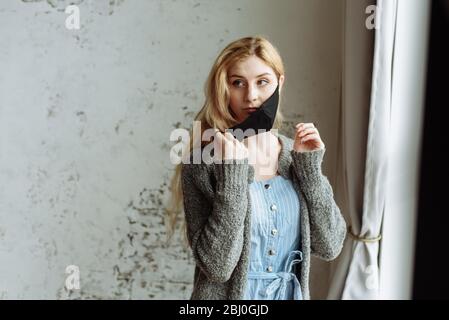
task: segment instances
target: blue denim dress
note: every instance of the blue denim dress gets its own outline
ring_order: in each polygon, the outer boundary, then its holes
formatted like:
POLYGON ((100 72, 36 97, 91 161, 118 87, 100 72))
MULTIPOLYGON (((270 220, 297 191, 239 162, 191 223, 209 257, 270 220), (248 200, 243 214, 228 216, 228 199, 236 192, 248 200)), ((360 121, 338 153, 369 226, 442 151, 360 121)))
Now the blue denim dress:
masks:
POLYGON ((254 180, 249 186, 252 210, 251 219, 251 249, 247 283, 243 300, 302 300, 301 286, 295 274, 295 265, 302 261, 302 253, 300 249, 300 205, 298 196, 290 180, 279 175, 267 180, 259 181, 254 180))

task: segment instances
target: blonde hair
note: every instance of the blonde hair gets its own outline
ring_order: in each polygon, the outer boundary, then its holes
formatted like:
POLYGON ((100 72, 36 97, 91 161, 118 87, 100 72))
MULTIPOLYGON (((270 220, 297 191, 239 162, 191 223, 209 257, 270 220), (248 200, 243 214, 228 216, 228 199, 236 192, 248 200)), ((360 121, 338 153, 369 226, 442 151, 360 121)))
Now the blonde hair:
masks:
MULTIPOLYGON (((205 129, 213 128, 217 128, 222 132, 238 123, 229 110, 230 95, 228 85, 228 71, 234 64, 251 56, 256 56, 265 62, 268 66, 272 68, 279 80, 280 76, 285 74, 282 60, 276 48, 267 40, 264 37, 258 36, 247 37, 236 40, 225 47, 215 60, 204 87, 205 99, 205 103, 193 120, 200 121, 201 127, 201 137, 205 129)), ((167 242, 170 241, 175 231, 177 223, 183 215, 183 193, 181 181, 181 177, 182 163, 177 165, 169 187, 171 194, 168 205, 165 209, 165 222, 167 229, 167 242)), ((283 117, 280 111, 280 96, 279 101, 279 106, 273 126, 274 129, 280 129, 283 121, 283 117)), ((193 147, 193 130, 191 127, 190 132, 190 142, 183 152, 183 159, 185 154, 189 154, 193 147)), ((184 242, 185 247, 188 242, 187 231, 187 226, 183 218, 184 242)), ((210 142, 208 141, 201 141, 202 146, 210 142)))

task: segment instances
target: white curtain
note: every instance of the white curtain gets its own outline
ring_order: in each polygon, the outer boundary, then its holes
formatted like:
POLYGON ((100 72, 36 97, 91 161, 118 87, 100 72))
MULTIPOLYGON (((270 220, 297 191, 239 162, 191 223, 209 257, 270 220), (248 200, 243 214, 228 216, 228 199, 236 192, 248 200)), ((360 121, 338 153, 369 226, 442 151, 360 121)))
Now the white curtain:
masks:
POLYGON ((332 266, 328 299, 377 299, 379 294, 379 248, 380 232, 384 213, 388 148, 388 136, 390 129, 392 66, 394 50, 397 4, 397 0, 361 1, 346 0, 344 16, 344 44, 342 86, 340 153, 337 175, 339 183, 335 191, 336 199, 341 206, 348 224, 351 229, 340 257, 332 266), (365 23, 369 15, 365 12, 367 7, 374 4, 378 5, 376 9, 377 28, 372 30, 366 27, 365 23))
POLYGON ((391 106, 391 116, 389 136, 388 171, 385 206, 382 230, 382 238, 380 254, 380 299, 408 299, 412 298, 415 242, 420 169, 421 146, 426 80, 428 43, 431 0, 398 0, 396 36, 394 48, 394 55, 391 106))

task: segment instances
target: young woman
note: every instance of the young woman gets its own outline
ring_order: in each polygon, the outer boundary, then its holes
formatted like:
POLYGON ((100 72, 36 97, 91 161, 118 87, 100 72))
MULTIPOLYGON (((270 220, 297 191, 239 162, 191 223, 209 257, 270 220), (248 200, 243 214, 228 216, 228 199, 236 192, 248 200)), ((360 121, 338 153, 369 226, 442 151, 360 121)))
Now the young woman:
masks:
MULTIPOLYGON (((346 233, 346 224, 333 198, 333 192, 328 180, 321 172, 321 164, 325 151, 325 146, 314 123, 299 123, 292 134, 292 139, 276 132, 283 120, 278 107, 283 84, 285 80, 283 63, 277 50, 264 37, 246 37, 230 43, 218 56, 209 75, 205 88, 206 102, 194 120, 200 121, 202 131, 209 129, 215 130, 214 142, 225 148, 214 148, 214 160, 221 160, 208 164, 181 163, 177 168, 171 187, 175 203, 184 207, 186 234, 196 265, 191 299, 292 299, 296 300, 309 299, 310 254, 328 261, 337 257, 341 250, 346 233), (238 128, 269 129, 264 132, 241 139, 227 131, 238 128)), ((173 226, 180 211, 168 211, 173 226)), ((187 154, 192 156, 192 136, 187 154)), ((202 143, 202 148, 211 141, 202 143)))

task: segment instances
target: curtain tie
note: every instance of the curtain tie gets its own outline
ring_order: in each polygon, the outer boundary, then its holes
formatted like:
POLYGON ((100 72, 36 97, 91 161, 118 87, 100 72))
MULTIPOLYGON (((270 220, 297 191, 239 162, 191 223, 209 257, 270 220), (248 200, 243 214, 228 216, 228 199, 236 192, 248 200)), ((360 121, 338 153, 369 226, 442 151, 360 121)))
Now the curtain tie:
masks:
POLYGON ((354 234, 350 225, 348 228, 348 233, 354 240, 359 241, 366 243, 370 243, 377 242, 381 240, 382 236, 381 233, 379 236, 372 238, 368 238, 359 236, 354 234))

